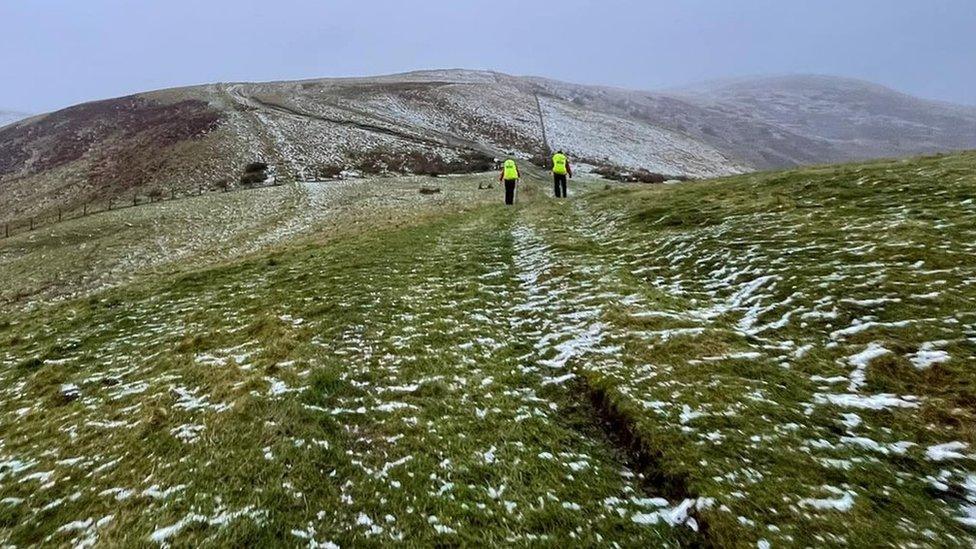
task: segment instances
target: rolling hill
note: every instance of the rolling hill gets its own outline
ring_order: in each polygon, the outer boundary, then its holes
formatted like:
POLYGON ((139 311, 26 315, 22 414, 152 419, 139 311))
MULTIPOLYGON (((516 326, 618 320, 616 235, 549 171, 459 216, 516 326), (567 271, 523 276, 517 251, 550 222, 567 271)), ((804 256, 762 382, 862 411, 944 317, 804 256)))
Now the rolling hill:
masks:
POLYGON ((976 137, 976 108, 916 98, 872 83, 852 79, 812 75, 801 76, 753 78, 710 83, 679 91, 678 95, 699 103, 721 107, 739 118, 754 120, 830 144, 834 152, 817 160, 823 162, 839 162, 885 156, 897 156, 974 148, 976 137))
POLYGON ((581 164, 704 178, 769 168, 976 147, 976 109, 914 99, 871 84, 827 77, 789 77, 720 83, 693 89, 653 93, 571 84, 545 79, 466 70, 439 70, 369 78, 325 79, 294 82, 216 84, 159 91, 79 105, 0 128, 0 219, 23 218, 112 197, 237 184, 247 163, 264 162, 279 181, 330 178, 341 172, 366 174, 451 173, 483 171, 493 166, 493 159, 511 152, 523 158, 542 158, 550 148, 564 148, 581 164))

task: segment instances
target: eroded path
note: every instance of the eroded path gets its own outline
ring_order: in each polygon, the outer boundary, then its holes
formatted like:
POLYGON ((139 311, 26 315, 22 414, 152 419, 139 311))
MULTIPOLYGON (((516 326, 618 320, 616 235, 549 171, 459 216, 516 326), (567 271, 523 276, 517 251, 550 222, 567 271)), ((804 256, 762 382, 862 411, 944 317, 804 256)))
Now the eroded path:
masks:
MULTIPOLYGON (((902 198, 836 233, 823 213, 800 212, 801 220, 778 215, 730 217, 686 229, 666 230, 635 218, 624 204, 591 198, 533 213, 518 233, 557 275, 541 284, 540 295, 559 296, 555 306, 566 329, 562 349, 585 350, 562 361, 639 440, 640 451, 649 456, 659 489, 695 499, 698 519, 708 525, 708 542, 723 544, 766 542, 812 544, 943 543, 963 546, 972 542, 974 479, 965 394, 946 393, 944 383, 952 370, 930 371, 934 364, 972 365, 976 349, 972 314, 959 303, 972 303, 974 265, 964 259, 973 249, 947 246, 940 269, 925 265, 933 257, 902 254, 869 258, 881 246, 903 247, 902 235, 917 237, 920 228, 899 214, 906 202, 902 198)), ((968 227, 975 214, 963 193, 940 219, 941 229, 968 227)), ((663 218, 681 212, 662 208, 663 218)), ((966 387, 971 377, 952 382, 966 387)))

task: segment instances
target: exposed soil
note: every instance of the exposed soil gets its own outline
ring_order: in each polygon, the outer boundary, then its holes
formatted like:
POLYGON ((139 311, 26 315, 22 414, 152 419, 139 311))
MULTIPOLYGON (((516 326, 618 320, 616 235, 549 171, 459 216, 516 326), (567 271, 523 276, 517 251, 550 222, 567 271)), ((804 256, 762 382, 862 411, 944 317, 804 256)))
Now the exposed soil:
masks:
MULTIPOLYGON (((592 419, 593 427, 599 431, 601 438, 617 449, 629 468, 640 476, 641 481, 640 486, 647 495, 653 497, 663 497, 670 501, 681 501, 698 497, 688 486, 688 478, 668 474, 660 464, 661 457, 634 427, 632 418, 621 412, 605 391, 577 378, 576 382, 572 384, 571 394, 579 395, 581 411, 592 419)), ((695 518, 699 530, 682 532, 684 543, 691 547, 711 547, 715 545, 709 541, 707 523, 700 514, 693 509, 688 513, 695 518)))

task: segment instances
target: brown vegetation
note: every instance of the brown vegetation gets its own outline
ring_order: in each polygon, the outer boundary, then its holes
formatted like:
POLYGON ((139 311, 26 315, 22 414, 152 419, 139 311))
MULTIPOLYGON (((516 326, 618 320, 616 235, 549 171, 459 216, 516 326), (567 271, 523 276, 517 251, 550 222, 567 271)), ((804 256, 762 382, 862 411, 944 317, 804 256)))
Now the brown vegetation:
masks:
POLYGON ((666 175, 657 173, 642 169, 630 171, 619 168, 604 166, 593 171, 605 178, 617 181, 626 182, 648 183, 655 184, 671 180, 686 181, 690 179, 687 176, 681 175, 666 175))
POLYGON ((93 181, 142 179, 146 172, 160 168, 159 149, 201 136, 218 126, 220 115, 203 101, 187 100, 171 104, 163 104, 134 96, 78 105, 48 115, 31 124, 9 126, 0 131, 0 177, 11 175, 27 175, 52 169, 79 159, 88 154, 93 155, 89 176, 93 181))
POLYGON ((450 174, 475 173, 494 170, 494 159, 485 154, 474 151, 463 153, 455 160, 446 160, 437 153, 415 151, 405 152, 381 150, 373 150, 368 153, 355 157, 355 169, 367 174, 397 173, 436 176, 450 174))

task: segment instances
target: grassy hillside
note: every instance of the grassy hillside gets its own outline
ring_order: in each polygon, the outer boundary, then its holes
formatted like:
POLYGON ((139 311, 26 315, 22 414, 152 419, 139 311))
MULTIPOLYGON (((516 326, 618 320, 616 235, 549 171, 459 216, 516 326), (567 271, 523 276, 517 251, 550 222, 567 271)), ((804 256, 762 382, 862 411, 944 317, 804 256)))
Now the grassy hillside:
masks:
POLYGON ((701 183, 602 190, 602 184, 577 185, 575 198, 560 203, 544 197, 539 182, 515 209, 489 204, 358 231, 325 233, 205 269, 179 268, 84 298, 5 314, 0 333, 0 542, 21 545, 36 543, 299 545, 465 544, 678 545, 971 545, 976 539, 976 376, 972 368, 976 352, 976 154, 745 176, 701 183))
POLYGON ((0 289, 0 307, 34 306, 56 299, 84 295, 95 289, 112 286, 142 274, 179 272, 189 265, 200 267, 255 252, 314 233, 320 240, 387 226, 398 226, 423 218, 498 201, 499 187, 479 189, 494 181, 492 175, 480 175, 437 178, 411 177, 314 182, 204 195, 113 210, 44 226, 32 232, 24 230, 8 239, 0 239, 0 277, 6 282, 0 289), (441 190, 438 194, 424 195, 419 192, 424 186, 441 190))
POLYGON ((476 173, 494 167, 494 159, 513 154, 524 159, 547 156, 550 149, 564 148, 582 163, 697 177, 711 177, 744 172, 748 166, 699 139, 690 138, 681 131, 622 113, 588 108, 554 95, 530 80, 490 72, 456 70, 423 72, 362 79, 326 79, 295 82, 215 84, 157 91, 78 105, 0 129, 0 222, 28 223, 31 217, 51 217, 60 208, 64 211, 154 194, 196 194, 202 189, 218 189, 241 182, 247 165, 257 162, 269 165, 269 175, 286 182, 333 178, 343 171, 379 175, 476 173))
POLYGON ((492 167, 494 159, 509 155, 542 160, 552 150, 565 149, 583 172, 584 164, 610 170, 641 171, 700 179, 765 169, 976 148, 976 109, 913 98, 870 83, 819 75, 750 79, 664 93, 633 91, 470 70, 433 70, 386 76, 259 83, 220 83, 155 91, 78 105, 0 127, 0 224, 27 225, 34 219, 50 219, 66 212, 127 202, 140 197, 196 194, 271 177, 278 182, 331 179, 343 171, 379 175, 478 173, 492 167), (268 165, 268 172, 246 172, 254 162, 268 165))

